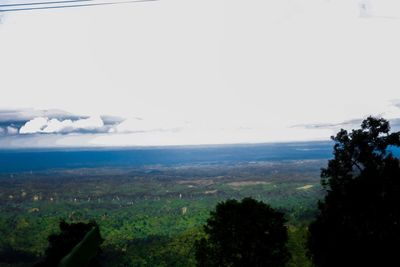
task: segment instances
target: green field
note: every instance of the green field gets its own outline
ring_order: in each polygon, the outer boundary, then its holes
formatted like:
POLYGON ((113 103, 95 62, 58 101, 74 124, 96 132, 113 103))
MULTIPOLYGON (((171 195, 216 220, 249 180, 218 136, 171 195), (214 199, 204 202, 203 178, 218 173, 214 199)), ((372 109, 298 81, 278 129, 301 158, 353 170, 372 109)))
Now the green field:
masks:
POLYGON ((104 266, 191 266, 195 265, 193 246, 194 241, 202 236, 202 226, 216 203, 230 198, 241 199, 249 196, 261 200, 286 213, 290 235, 289 246, 292 253, 292 259, 288 266, 309 266, 304 249, 307 222, 313 218, 317 203, 323 194, 319 176, 320 170, 327 162, 322 160, 304 161, 254 162, 235 165, 224 164, 214 165, 189 165, 169 167, 151 166, 135 169, 81 169, 57 170, 42 172, 10 174, 0 176, 0 266, 30 266, 42 256, 46 247, 49 234, 57 232, 60 218, 70 222, 95 220, 99 223, 102 236, 105 240, 102 246, 101 260, 104 266))

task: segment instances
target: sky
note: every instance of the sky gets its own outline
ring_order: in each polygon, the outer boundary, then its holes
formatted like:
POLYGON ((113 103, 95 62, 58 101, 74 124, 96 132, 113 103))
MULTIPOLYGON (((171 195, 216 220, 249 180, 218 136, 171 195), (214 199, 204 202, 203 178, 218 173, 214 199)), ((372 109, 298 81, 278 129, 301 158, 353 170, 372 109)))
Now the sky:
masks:
MULTIPOLYGON (((400 39, 398 35, 400 27, 400 2, 396 0, 161 0, 125 4, 10 12, 0 12, 0 148, 95 146, 144 146, 273 142, 326 140, 339 129, 356 127, 369 115, 382 116, 390 120, 395 128, 400 126, 400 39)), ((26 0, 2 0, 0 5, 33 2, 26 0)), ((94 0, 90 3, 119 2, 94 0)), ((0 11, 11 7, 0 7, 0 11)))

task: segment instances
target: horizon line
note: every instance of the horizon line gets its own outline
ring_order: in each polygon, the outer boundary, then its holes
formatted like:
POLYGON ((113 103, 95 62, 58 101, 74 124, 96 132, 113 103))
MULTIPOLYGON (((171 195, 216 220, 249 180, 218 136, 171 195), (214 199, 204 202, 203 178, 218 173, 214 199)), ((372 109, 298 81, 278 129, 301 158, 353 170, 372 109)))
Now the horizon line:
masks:
POLYGON ((333 141, 329 139, 324 140, 310 140, 288 141, 259 142, 254 143, 250 142, 233 143, 209 144, 194 144, 172 145, 138 145, 116 146, 106 146, 102 145, 94 146, 59 146, 37 147, 0 147, 0 152, 7 151, 23 151, 21 150, 30 151, 43 151, 50 150, 54 151, 61 150, 65 151, 70 150, 70 151, 75 150, 120 150, 151 149, 155 149, 190 148, 211 148, 224 147, 247 146, 277 145, 281 144, 282 145, 314 143, 332 143, 333 141))

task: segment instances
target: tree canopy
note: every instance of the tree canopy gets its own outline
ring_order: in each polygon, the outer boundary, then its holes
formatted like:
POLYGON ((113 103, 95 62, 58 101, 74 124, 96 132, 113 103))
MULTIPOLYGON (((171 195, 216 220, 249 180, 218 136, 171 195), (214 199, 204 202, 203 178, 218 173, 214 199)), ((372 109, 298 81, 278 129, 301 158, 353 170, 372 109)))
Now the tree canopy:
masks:
POLYGON ((38 267, 53 266, 58 266, 61 260, 65 257, 72 258, 73 262, 75 262, 77 258, 87 259, 85 256, 80 256, 81 253, 86 254, 88 263, 84 266, 96 267, 94 266, 100 266, 96 258, 92 258, 99 252, 99 245, 103 240, 100 235, 99 229, 97 223, 93 221, 88 223, 78 222, 80 223, 68 223, 62 220, 59 225, 61 232, 57 234, 50 235, 48 239, 49 243, 48 247, 45 252, 45 256, 44 261, 36 265, 38 267))
POLYGON ((262 266, 279 267, 284 266, 289 258, 289 254, 286 244, 288 237, 284 214, 275 210, 265 203, 250 198, 246 198, 239 202, 236 200, 229 200, 217 204, 215 212, 213 211, 204 228, 206 236, 197 242, 196 247, 196 258, 199 266, 233 266, 244 266, 251 267, 262 266))
POLYGON ((400 144, 400 132, 391 133, 389 122, 380 118, 369 117, 361 123, 361 128, 349 132, 343 129, 332 138, 335 143, 333 150, 334 158, 328 162, 328 166, 321 171, 322 184, 327 192, 324 200, 319 203, 319 211, 315 221, 310 225, 309 250, 314 263, 319 267, 342 266, 396 266, 400 264, 400 260, 397 256, 397 249, 400 242, 400 167, 398 158, 393 153, 400 144))

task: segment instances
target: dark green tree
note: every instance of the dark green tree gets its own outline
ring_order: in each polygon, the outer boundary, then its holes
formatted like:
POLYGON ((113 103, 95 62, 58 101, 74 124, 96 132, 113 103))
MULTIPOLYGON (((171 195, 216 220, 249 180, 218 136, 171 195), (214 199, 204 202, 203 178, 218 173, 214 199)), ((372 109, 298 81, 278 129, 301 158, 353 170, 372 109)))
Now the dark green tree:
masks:
POLYGON ((239 202, 236 200, 229 200, 217 204, 216 210, 212 212, 204 228, 206 236, 196 242, 196 258, 198 266, 205 267, 211 267, 216 266, 223 267, 227 266, 234 267, 254 267, 258 266, 281 267, 285 265, 289 258, 289 253, 286 245, 288 237, 284 214, 275 210, 265 203, 250 198, 246 198, 239 202))
POLYGON ((400 266, 400 259, 397 254, 400 244, 400 169, 399 160, 393 155, 400 144, 400 132, 390 133, 390 126, 387 120, 370 117, 362 122, 361 128, 350 132, 342 129, 336 136, 332 138, 334 142, 334 158, 328 162, 328 166, 321 171, 322 184, 327 192, 324 200, 319 203, 319 212, 315 220, 309 227, 310 235, 308 243, 310 254, 316 266, 321 267, 354 266, 373 267, 400 266))
MULTIPOLYGON (((70 257, 71 253, 76 254, 83 253, 90 254, 91 257, 100 252, 97 244, 103 242, 99 232, 97 223, 93 221, 86 223, 81 222, 77 223, 68 223, 63 220, 59 223, 60 233, 50 235, 48 238, 49 245, 45 252, 45 256, 43 261, 35 266, 40 267, 53 267, 58 266, 61 260, 66 256, 70 257), (90 244, 94 244, 95 248, 90 248, 90 244)), ((100 265, 96 257, 93 257, 86 266, 93 267, 101 266, 100 265)))

